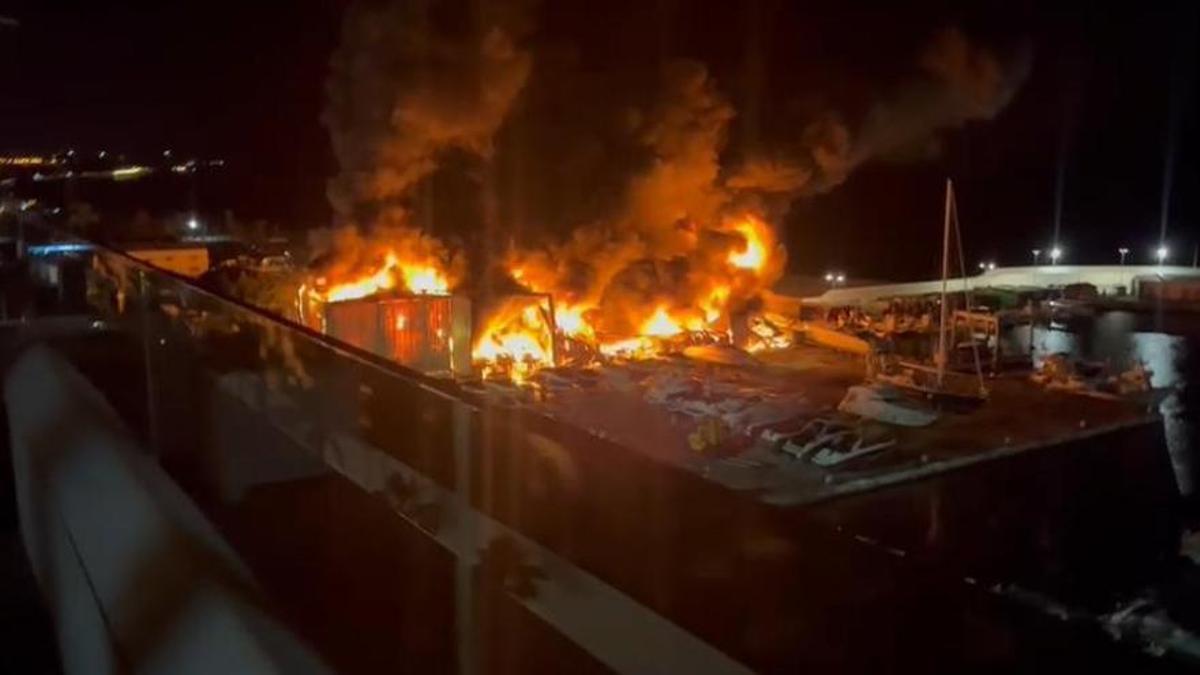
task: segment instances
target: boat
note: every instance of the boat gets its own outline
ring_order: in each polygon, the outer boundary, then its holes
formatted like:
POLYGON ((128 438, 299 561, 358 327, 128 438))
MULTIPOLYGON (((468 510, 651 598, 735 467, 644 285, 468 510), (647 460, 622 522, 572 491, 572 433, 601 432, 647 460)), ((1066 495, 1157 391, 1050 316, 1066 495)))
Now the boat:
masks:
POLYGON ((861 457, 881 451, 893 446, 897 443, 893 437, 877 441, 870 441, 857 434, 849 434, 839 438, 833 443, 819 449, 812 457, 811 461, 814 465, 826 468, 831 468, 861 457))
POLYGON ((807 422, 798 431, 772 439, 774 443, 783 440, 780 451, 796 459, 804 459, 812 452, 852 432, 852 428, 841 421, 825 417, 817 417, 807 422))
POLYGON ((865 356, 871 352, 871 345, 866 339, 819 322, 806 322, 801 327, 802 332, 806 339, 812 343, 845 353, 856 355, 865 356))
POLYGON ((904 361, 899 361, 882 369, 873 378, 875 382, 890 385, 920 396, 942 407, 965 409, 976 407, 986 401, 989 392, 972 375, 951 371, 945 371, 939 375, 937 368, 922 364, 904 361))
POLYGON ((1096 310, 1090 302, 1082 300, 1066 298, 1050 299, 1047 304, 1050 314, 1051 321, 1061 324, 1066 324, 1073 321, 1090 319, 1096 317, 1096 310))
POLYGON ((938 417, 937 412, 917 404, 906 397, 896 387, 880 384, 850 386, 845 396, 838 406, 839 411, 890 424, 909 427, 921 427, 931 425, 938 417))
POLYGON ((873 434, 868 427, 853 426, 838 419, 819 417, 811 420, 799 431, 788 435, 779 451, 797 460, 806 460, 815 465, 824 468, 832 468, 855 459, 887 449, 897 444, 895 438, 879 434, 877 429, 873 434))
POLYGON ((975 374, 969 380, 962 374, 948 371, 947 367, 960 316, 950 314, 949 299, 950 246, 952 229, 957 235, 958 256, 963 280, 963 290, 968 308, 974 306, 970 289, 966 279, 966 270, 952 182, 948 178, 946 184, 943 225, 942 275, 937 347, 933 367, 921 364, 891 361, 884 355, 869 357, 869 370, 873 380, 895 386, 923 396, 937 403, 961 406, 972 406, 980 404, 988 398, 988 390, 984 381, 979 349, 969 315, 967 323, 970 347, 974 358, 975 374))
POLYGON ((1030 375, 1031 380, 1049 390, 1108 400, 1121 400, 1138 402, 1153 406, 1159 403, 1172 392, 1173 388, 1155 388, 1151 386, 1152 371, 1139 361, 1124 371, 1114 374, 1107 363, 1071 359, 1066 353, 1057 353, 1048 356, 1044 359, 1039 370, 1030 375))

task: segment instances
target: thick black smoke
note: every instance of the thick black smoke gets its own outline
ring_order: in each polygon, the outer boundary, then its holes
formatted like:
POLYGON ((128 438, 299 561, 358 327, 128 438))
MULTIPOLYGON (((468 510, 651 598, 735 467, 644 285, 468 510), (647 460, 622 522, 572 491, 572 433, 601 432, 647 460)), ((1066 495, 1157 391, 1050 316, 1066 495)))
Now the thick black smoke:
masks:
MULTIPOLYGON (((728 232, 729 217, 749 211, 776 221, 793 200, 834 188, 866 161, 928 157, 945 133, 972 121, 992 119, 1014 97, 1030 66, 1027 52, 1005 57, 973 43, 958 29, 941 30, 918 53, 893 56, 912 64, 908 76, 881 89, 858 109, 813 108, 804 118, 750 144, 737 142, 730 129, 738 113, 728 93, 737 82, 721 82, 700 50, 666 49, 663 32, 681 23, 677 15, 659 16, 652 3, 621 3, 594 11, 566 0, 544 3, 535 11, 526 2, 361 2, 347 11, 342 44, 332 61, 326 118, 340 170, 328 189, 336 212, 345 223, 411 225, 413 208, 472 214, 485 209, 454 209, 462 193, 443 190, 418 206, 417 190, 451 171, 485 190, 501 230, 511 236, 523 259, 539 258, 587 286, 619 275, 621 263, 691 256, 707 231, 728 232), (540 255, 530 250, 573 237, 575 242, 540 255)), ((438 226, 471 237, 483 231, 480 221, 438 226)), ((712 31, 712 40, 737 41, 739 33, 712 31)), ((796 92, 777 92, 781 102, 796 92)))
POLYGON ((360 2, 347 9, 340 46, 333 57, 327 84, 327 106, 323 117, 341 171, 329 183, 329 198, 339 219, 349 223, 403 225, 407 222, 415 189, 438 169, 448 153, 457 151, 485 159, 493 154, 493 138, 526 83, 531 67, 531 55, 519 45, 529 26, 527 3, 519 1, 477 3, 465 1, 413 0, 404 2, 360 2))

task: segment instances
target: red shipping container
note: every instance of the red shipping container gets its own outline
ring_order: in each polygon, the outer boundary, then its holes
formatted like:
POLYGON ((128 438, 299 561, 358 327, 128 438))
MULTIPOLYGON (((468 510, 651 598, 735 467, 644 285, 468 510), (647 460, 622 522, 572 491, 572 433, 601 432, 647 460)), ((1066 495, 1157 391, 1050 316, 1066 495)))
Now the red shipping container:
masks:
POLYGON ((451 372, 465 374, 469 371, 470 301, 458 296, 407 295, 382 298, 368 298, 327 304, 324 309, 326 333, 343 341, 423 372, 451 372))

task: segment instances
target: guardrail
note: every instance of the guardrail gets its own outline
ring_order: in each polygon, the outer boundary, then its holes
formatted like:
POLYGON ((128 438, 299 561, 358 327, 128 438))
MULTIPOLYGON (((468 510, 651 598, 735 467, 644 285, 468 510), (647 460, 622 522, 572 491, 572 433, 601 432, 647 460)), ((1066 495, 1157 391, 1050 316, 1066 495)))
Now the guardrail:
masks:
POLYGON ((291 626, 336 670, 359 673, 401 669, 517 672, 612 671, 634 673, 779 671, 820 663, 867 670, 884 661, 914 668, 1006 662, 1055 638, 1034 618, 1014 623, 986 591, 932 565, 838 531, 801 509, 776 508, 532 411, 471 396, 450 381, 431 378, 202 288, 109 248, 96 246, 88 262, 88 305, 124 342, 107 357, 106 394, 122 391, 134 380, 145 390, 141 432, 155 459, 214 523, 291 626), (1005 644, 947 655, 929 642, 933 635, 939 644, 1005 644))

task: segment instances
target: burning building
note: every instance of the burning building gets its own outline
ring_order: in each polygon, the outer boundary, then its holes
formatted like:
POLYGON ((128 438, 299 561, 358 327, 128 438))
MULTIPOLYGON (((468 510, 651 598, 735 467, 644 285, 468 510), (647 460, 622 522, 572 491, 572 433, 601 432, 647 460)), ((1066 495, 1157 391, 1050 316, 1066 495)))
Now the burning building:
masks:
MULTIPOLYGON (((944 31, 920 54, 915 80, 861 114, 847 117, 826 109, 787 127, 801 132, 770 147, 734 138, 735 108, 703 61, 685 58, 665 59, 657 69, 614 62, 587 73, 553 57, 554 48, 534 47, 539 9, 535 4, 514 0, 451 11, 421 3, 361 3, 348 10, 341 44, 332 61, 324 119, 340 169, 328 187, 336 217, 354 233, 337 243, 301 293, 300 303, 326 306, 309 325, 333 332, 330 315, 371 311, 336 307, 341 302, 377 297, 385 308, 397 292, 411 299, 448 293, 465 275, 465 254, 418 230, 436 221, 439 176, 454 172, 475 188, 480 204, 457 234, 476 240, 472 268, 476 279, 500 274, 515 291, 475 299, 469 350, 477 374, 520 382, 544 368, 656 357, 697 345, 726 344, 752 351, 787 346, 790 336, 785 324, 763 312, 763 296, 783 274, 788 258, 777 229, 792 200, 834 188, 856 165, 924 143, 940 130, 993 116, 1011 97, 1024 74, 1020 58, 1007 61, 973 45, 957 30, 944 31), (545 134, 555 142, 516 142, 545 134), (509 233, 507 245, 494 241, 498 232, 509 233), (496 188, 500 183, 519 185, 512 192, 496 188), (506 151, 520 160, 501 161, 506 151)), ((385 309, 367 324, 388 326, 385 309)))
POLYGON ((375 353, 422 372, 437 373, 466 374, 470 369, 467 346, 470 340, 470 301, 461 296, 404 294, 382 297, 371 297, 323 304, 320 320, 324 332, 353 345, 375 353))
POLYGON ((411 230, 395 229, 382 231, 369 240, 350 230, 339 232, 326 259, 318 261, 309 280, 297 290, 298 317, 309 327, 418 370, 431 373, 466 374, 470 369, 471 304, 465 297, 449 293, 457 276, 455 259, 437 241, 411 230))

